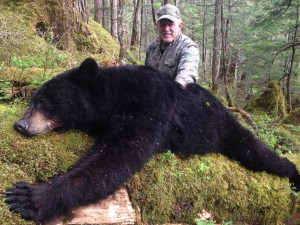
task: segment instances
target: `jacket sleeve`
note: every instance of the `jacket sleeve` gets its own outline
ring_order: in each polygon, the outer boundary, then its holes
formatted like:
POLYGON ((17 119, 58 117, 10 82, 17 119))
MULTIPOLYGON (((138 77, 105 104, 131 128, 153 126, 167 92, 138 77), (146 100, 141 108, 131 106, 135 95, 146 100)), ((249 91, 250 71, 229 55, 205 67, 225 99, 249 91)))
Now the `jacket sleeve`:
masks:
POLYGON ((184 88, 187 84, 196 82, 198 78, 198 73, 199 55, 199 51, 198 46, 194 43, 190 43, 182 49, 182 53, 178 66, 177 74, 175 78, 175 81, 182 85, 184 88))
POLYGON ((145 65, 148 66, 149 66, 149 57, 150 53, 154 50, 154 43, 152 43, 147 47, 146 52, 145 65))

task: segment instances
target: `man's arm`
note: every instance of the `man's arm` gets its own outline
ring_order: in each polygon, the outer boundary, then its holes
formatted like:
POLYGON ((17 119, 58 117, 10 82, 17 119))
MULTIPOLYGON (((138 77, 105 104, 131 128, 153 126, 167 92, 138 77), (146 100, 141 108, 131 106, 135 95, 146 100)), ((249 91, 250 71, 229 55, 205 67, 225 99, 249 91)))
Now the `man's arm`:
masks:
POLYGON ((145 65, 148 66, 149 66, 149 57, 150 51, 151 53, 154 49, 154 42, 152 43, 147 47, 146 52, 145 65))
POLYGON ((183 49, 183 53, 179 62, 178 67, 177 74, 175 80, 177 82, 183 86, 184 88, 187 84, 196 82, 198 78, 198 74, 199 54, 199 50, 196 44, 192 43, 188 45, 183 49))

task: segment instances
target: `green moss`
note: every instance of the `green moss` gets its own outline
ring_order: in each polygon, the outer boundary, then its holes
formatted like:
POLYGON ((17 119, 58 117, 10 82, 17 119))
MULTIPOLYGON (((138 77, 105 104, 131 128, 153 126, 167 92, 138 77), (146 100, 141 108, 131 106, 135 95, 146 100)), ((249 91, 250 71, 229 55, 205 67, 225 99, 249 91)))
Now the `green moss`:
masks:
MULTIPOLYGON (((2 192, 6 189, 11 187, 11 181, 16 181, 25 180, 29 181, 33 179, 27 175, 26 172, 23 171, 19 165, 13 164, 9 165, 0 161, 0 172, 1 170, 0 177, 1 182, 0 187, 0 192, 2 192)), ((9 212, 4 201, 4 198, 0 198, 0 224, 13 225, 17 225, 21 224, 24 225, 31 224, 33 225, 34 223, 24 221, 18 216, 9 212)))
POLYGON ((264 143, 270 148, 279 153, 299 153, 300 147, 300 126, 286 123, 281 121, 285 121, 285 119, 274 118, 265 114, 264 115, 260 114, 256 114, 252 113, 251 115, 256 124, 259 129, 255 130, 250 125, 246 123, 240 115, 236 117, 242 125, 252 131, 253 134, 255 135, 264 143))
POLYGON ((268 86, 260 96, 256 96, 251 99, 246 106, 245 109, 250 112, 265 113, 269 114, 273 116, 286 116, 285 100, 281 87, 281 85, 279 81, 271 81, 268 85, 268 86))
POLYGON ((283 120, 283 123, 287 124, 300 125, 300 108, 298 108, 294 110, 283 120))
MULTIPOLYGON (((66 15, 58 12, 64 10, 62 6, 58 4, 58 1, 47 1, 51 3, 46 9, 43 1, 6 1, 0 3, 0 31, 7 34, 5 37, 0 39, 0 44, 3 51, 0 51, 0 69, 6 66, 12 66, 12 58, 17 57, 24 60, 30 60, 35 62, 34 67, 50 69, 57 68, 69 68, 75 66, 85 58, 91 56, 95 58, 103 65, 112 65, 118 58, 119 46, 113 40, 109 33, 102 28, 99 24, 92 20, 87 23, 82 22, 80 26, 77 34, 71 34, 65 36, 69 39, 64 41, 79 45, 74 47, 70 44, 58 49, 58 45, 53 44, 51 40, 45 39, 38 34, 36 30, 36 23, 43 22, 49 29, 51 26, 49 20, 49 15, 54 15, 53 10, 58 10, 55 15, 66 15), (65 48, 69 46, 68 51, 60 50, 65 48), (72 53, 69 49, 73 49, 72 53)), ((59 43, 64 43, 61 39, 59 43)))
POLYGON ((119 47, 112 38, 110 34, 103 28, 102 28, 100 24, 90 19, 88 24, 81 24, 81 29, 80 33, 76 37, 78 49, 85 52, 89 51, 94 58, 96 58, 100 65, 105 66, 111 65, 113 63, 118 59, 119 47))
MULTIPOLYGON (((14 66, 12 62, 12 58, 17 57, 29 61, 29 60, 36 63, 36 67, 45 67, 45 65, 42 65, 41 61, 47 61, 50 57, 55 58, 60 54, 64 56, 63 59, 70 59, 70 53, 60 51, 56 49, 45 40, 37 34, 35 29, 36 23, 42 20, 39 14, 43 15, 42 14, 40 9, 38 8, 39 4, 29 3, 20 2, 19 4, 12 4, 8 7, 0 3, 0 32, 9 34, 5 37, 0 39, 0 44, 5 51, 0 51, 0 59, 4 66, 14 66)), ((67 64, 64 60, 59 63, 66 67, 67 64)))
POLYGON ((290 186, 287 179, 283 179, 263 173, 253 173, 243 168, 239 164, 219 155, 197 156, 192 157, 187 160, 176 158, 166 161, 161 160, 162 155, 158 155, 147 164, 143 171, 136 175, 129 184, 130 195, 135 207, 140 208, 144 222, 153 223, 193 223, 197 213, 204 209, 214 212, 216 221, 241 221, 249 223, 266 224, 282 222, 290 215, 291 204, 290 191, 290 186))
POLYGON ((228 102, 224 96, 218 95, 216 96, 215 96, 218 100, 226 106, 228 105, 228 102))
POLYGON ((40 84, 53 77, 57 74, 61 72, 66 69, 60 68, 49 70, 45 75, 44 70, 45 69, 39 68, 31 68, 21 69, 13 67, 9 68, 0 69, 0 80, 5 80, 14 81, 25 84, 40 84))

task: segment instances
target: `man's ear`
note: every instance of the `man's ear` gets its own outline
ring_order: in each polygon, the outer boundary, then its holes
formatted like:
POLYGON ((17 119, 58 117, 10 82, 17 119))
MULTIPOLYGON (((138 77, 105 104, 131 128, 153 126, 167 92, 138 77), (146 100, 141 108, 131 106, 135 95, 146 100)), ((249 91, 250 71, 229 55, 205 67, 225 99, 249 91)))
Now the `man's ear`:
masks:
POLYGON ((181 31, 183 27, 183 22, 179 22, 179 27, 181 31))

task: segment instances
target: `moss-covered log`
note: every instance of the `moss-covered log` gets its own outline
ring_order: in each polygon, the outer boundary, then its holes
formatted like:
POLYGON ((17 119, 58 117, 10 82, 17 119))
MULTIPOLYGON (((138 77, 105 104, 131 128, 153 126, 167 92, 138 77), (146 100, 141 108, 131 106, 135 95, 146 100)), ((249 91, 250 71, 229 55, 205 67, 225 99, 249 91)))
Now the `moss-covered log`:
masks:
POLYGON ((245 169, 238 164, 220 155, 195 156, 187 160, 180 159, 174 156, 170 157, 170 152, 157 156, 148 163, 141 173, 135 175, 129 185, 130 194, 134 205, 140 209, 144 222, 158 224, 171 222, 176 223, 182 222, 192 224, 197 214, 203 209, 213 212, 215 218, 218 222, 227 221, 240 221, 250 224, 270 224, 274 223, 278 224, 282 223, 291 216, 292 206, 292 200, 290 188, 288 180, 262 173, 254 173, 245 169))

